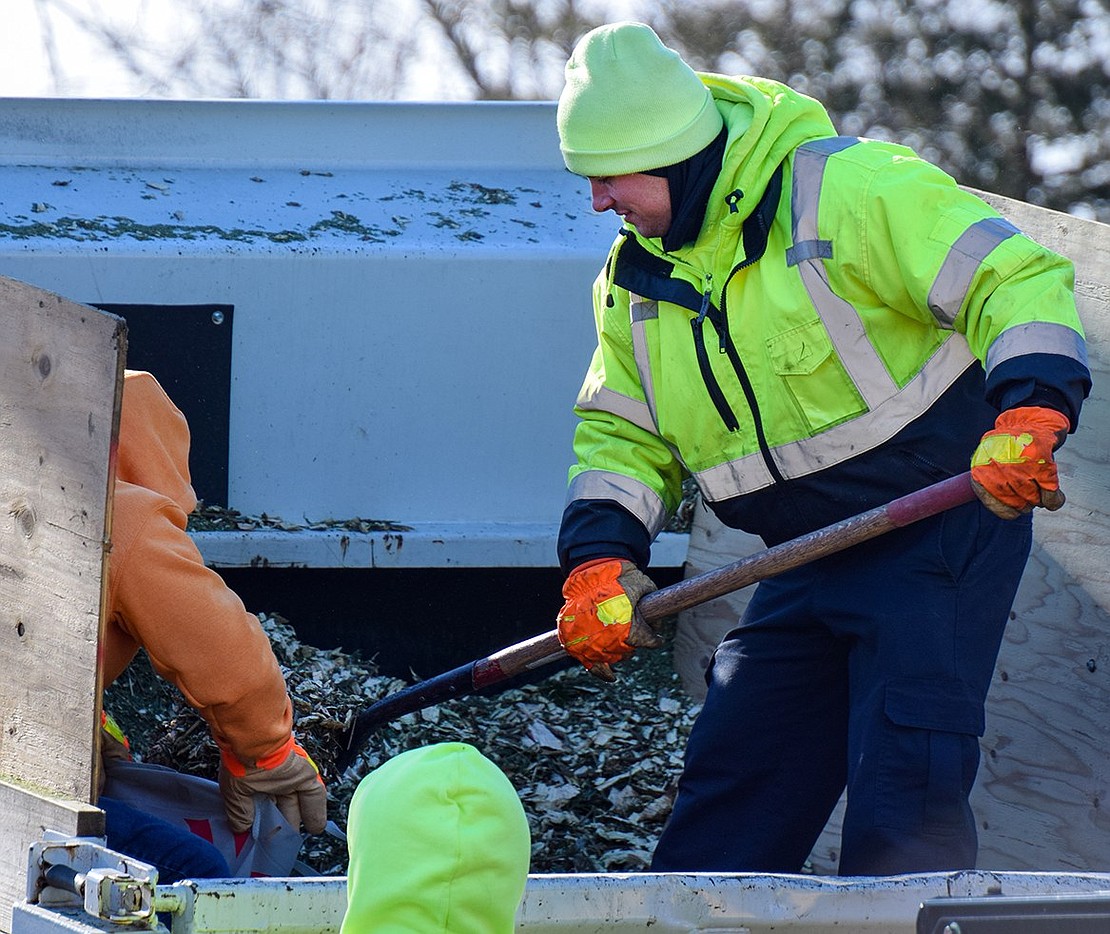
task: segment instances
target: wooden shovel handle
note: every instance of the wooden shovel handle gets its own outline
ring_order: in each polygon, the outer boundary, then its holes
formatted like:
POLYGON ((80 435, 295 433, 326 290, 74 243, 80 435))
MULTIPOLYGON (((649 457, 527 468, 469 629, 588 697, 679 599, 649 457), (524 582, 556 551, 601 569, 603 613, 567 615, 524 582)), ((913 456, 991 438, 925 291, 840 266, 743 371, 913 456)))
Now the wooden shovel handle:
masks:
MULTIPOLYGON (((967 472, 904 496, 879 507, 658 590, 643 597, 636 606, 647 620, 663 618, 842 550, 862 542, 968 502, 976 497, 967 472)), ((449 699, 471 693, 567 657, 554 630, 526 640, 390 695, 360 712, 340 739, 341 752, 338 761, 341 769, 348 766, 374 726, 449 699)))
POLYGON ((971 501, 975 496, 970 481, 970 472, 959 475, 906 495, 881 506, 740 559, 730 564, 681 581, 643 597, 637 605, 646 620, 670 615, 845 549, 888 532, 971 501))
MULTIPOLYGON (((798 567, 883 534, 970 501, 975 497, 967 472, 906 495, 887 504, 740 559, 728 565, 691 577, 645 595, 636 605, 646 620, 660 619, 741 589, 759 581, 798 567)), ((555 630, 510 646, 474 663, 475 687, 482 688, 557 660, 564 653, 555 630)))

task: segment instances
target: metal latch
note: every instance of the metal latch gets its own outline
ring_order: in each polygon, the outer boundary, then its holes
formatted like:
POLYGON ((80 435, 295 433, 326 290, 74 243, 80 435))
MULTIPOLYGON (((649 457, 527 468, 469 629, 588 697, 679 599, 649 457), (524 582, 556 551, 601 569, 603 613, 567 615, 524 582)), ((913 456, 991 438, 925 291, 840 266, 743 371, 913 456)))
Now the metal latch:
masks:
POLYGON ((27 901, 47 906, 80 905, 89 915, 118 924, 133 924, 144 926, 153 919, 157 871, 154 867, 110 850, 98 843, 73 840, 62 842, 37 842, 31 846, 27 901))

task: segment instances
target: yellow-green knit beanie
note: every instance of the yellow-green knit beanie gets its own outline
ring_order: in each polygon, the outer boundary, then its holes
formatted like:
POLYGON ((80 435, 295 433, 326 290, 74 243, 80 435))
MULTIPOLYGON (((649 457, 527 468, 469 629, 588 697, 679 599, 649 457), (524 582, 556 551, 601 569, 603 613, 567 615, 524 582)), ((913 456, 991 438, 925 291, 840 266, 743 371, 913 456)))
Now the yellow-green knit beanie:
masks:
POLYGON ((627 22, 597 27, 580 39, 565 67, 565 86, 558 103, 557 123, 564 162, 571 172, 584 176, 615 176, 661 168, 685 160, 710 144, 724 125, 708 88, 676 52, 663 45, 653 30, 644 24, 627 22))

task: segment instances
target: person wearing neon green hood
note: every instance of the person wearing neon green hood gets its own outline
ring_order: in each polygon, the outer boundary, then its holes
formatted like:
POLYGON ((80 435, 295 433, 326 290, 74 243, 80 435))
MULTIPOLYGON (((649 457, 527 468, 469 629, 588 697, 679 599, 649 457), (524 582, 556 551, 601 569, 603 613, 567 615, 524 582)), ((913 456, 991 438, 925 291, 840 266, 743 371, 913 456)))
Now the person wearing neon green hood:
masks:
POLYGON ((416 748, 395 756, 363 778, 353 795, 348 815, 348 905, 340 934, 508 934, 514 930, 516 914, 524 891, 531 855, 530 834, 526 816, 512 783, 497 766, 470 744, 451 742, 416 748))
POLYGON ((844 788, 847 792, 839 871, 848 876, 974 867, 978 836, 968 799, 978 766, 987 689, 1031 540, 1031 510, 1063 505, 1053 452, 1074 429, 1091 384, 1069 262, 1034 243, 942 171, 895 143, 839 136, 820 103, 768 78, 697 73, 642 23, 615 23, 589 31, 567 61, 556 118, 564 163, 588 180, 594 211, 617 213, 624 222, 593 289, 597 348, 578 398, 575 455, 557 546, 566 579, 557 628, 566 651, 603 679, 636 648, 660 643, 633 607, 655 585, 646 574, 651 542, 680 502, 684 478, 695 478, 703 500, 725 524, 759 535, 770 546, 840 521, 970 468, 978 500, 759 584, 739 625, 722 640, 707 671, 708 696, 690 735, 674 808, 653 855, 653 871, 800 871, 844 788))

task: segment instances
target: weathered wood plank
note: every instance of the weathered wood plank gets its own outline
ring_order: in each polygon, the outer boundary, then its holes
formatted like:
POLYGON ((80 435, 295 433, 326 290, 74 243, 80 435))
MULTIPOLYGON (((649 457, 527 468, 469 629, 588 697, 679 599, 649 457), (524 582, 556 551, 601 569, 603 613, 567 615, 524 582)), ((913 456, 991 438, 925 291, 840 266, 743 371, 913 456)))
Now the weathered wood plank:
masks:
POLYGON ((27 846, 48 828, 68 834, 88 825, 94 778, 94 752, 102 686, 97 666, 113 462, 126 339, 122 320, 10 279, 0 278, 0 479, 0 671, 0 778, 10 782, 0 795, 0 924, 6 928, 12 902, 23 897, 27 846))
POLYGON ((0 780, 0 869, 4 873, 0 880, 0 932, 11 932, 12 905, 25 899, 28 850, 31 843, 43 839, 46 831, 53 831, 68 837, 102 837, 104 833, 104 812, 88 803, 45 795, 0 780), (9 841, 21 841, 18 847, 9 845, 9 841))
MULTIPOLYGON (((987 731, 981 742, 983 761, 972 800, 980 825, 980 867, 1003 870, 1110 870, 1110 668, 1110 458, 1110 353, 1110 226, 977 191, 1032 238, 1070 258, 1076 266, 1076 298, 1087 337, 1094 389, 1084 408, 1080 428, 1059 453, 1059 466, 1068 504, 1056 514, 1036 514, 1034 548, 1014 606, 987 703, 987 731)), ((711 644, 733 626, 751 594, 743 592, 682 613, 676 640, 676 669, 697 697, 702 662, 711 644)), ((760 549, 757 538, 722 526, 708 511, 696 510, 686 573, 700 573, 760 549)), ((835 873, 838 858, 842 800, 810 858, 816 872, 835 873)))

